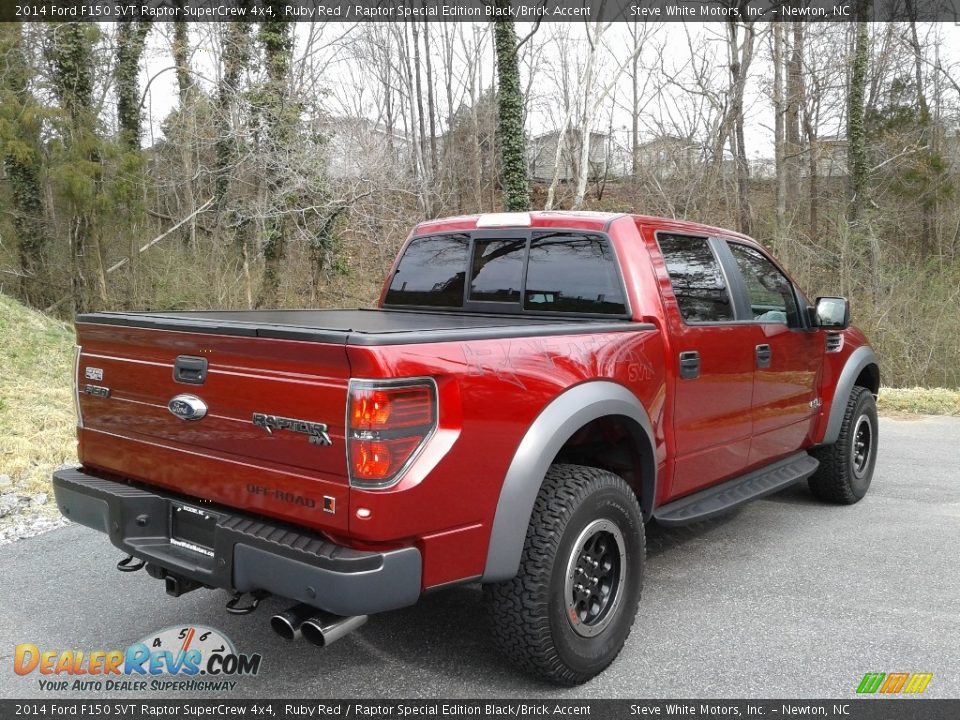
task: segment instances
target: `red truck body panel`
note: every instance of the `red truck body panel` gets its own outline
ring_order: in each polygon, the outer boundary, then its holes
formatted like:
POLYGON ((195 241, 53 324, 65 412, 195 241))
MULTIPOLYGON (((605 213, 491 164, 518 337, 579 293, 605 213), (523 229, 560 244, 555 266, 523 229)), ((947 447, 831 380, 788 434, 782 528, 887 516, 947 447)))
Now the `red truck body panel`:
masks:
MULTIPOLYGON (((859 331, 845 330, 843 352, 824 353, 824 331, 799 331, 773 324, 686 325, 680 314, 655 233, 661 231, 725 238, 758 247, 751 239, 718 228, 642 216, 566 212, 532 214, 532 227, 606 232, 615 251, 632 315, 621 330, 556 334, 536 331, 513 337, 364 345, 77 323, 82 387, 84 366, 96 365, 109 380, 110 398, 78 393, 83 426, 79 431, 80 457, 85 467, 309 528, 342 545, 362 550, 417 546, 423 558, 423 589, 482 576, 503 480, 526 432, 548 404, 569 388, 601 378, 621 385, 637 397, 652 425, 657 476, 655 507, 821 442, 831 401, 847 356, 867 341, 859 331), (345 451, 347 387, 350 379, 426 378, 437 381, 439 415, 436 432, 395 486, 377 490, 349 486, 345 451), (173 380, 173 362, 178 355, 207 357, 210 371, 201 391, 211 413, 201 424, 186 423, 166 410, 169 398, 192 389, 173 380), (269 433, 249 422, 257 411, 326 422, 333 445, 318 448, 294 433, 269 433), (703 362, 700 382, 686 383, 678 375, 677 355, 696 347, 703 362), (775 348, 770 368, 756 370, 754 348, 763 343, 775 348), (323 512, 324 498, 332 499, 336 512, 323 512)), ((410 237, 476 229, 477 216, 423 222, 410 237)))
POLYGON ((423 539, 425 585, 429 586, 480 575, 503 478, 524 434, 544 407, 565 389, 596 378, 607 378, 632 389, 655 418, 661 416, 664 377, 650 358, 662 355, 659 332, 646 330, 637 332, 506 339, 373 348, 349 348, 351 366, 359 376, 375 378, 431 376, 437 379, 440 395, 440 431, 432 442, 432 451, 421 456, 399 484, 386 491, 351 490, 350 535, 360 541, 423 539), (371 513, 363 519, 357 518, 356 509, 363 507, 371 513))
POLYGON ((82 393, 78 395, 84 427, 79 430, 79 454, 84 465, 206 500, 318 528, 345 531, 347 515, 322 513, 313 506, 278 500, 276 492, 316 500, 330 495, 345 507, 349 502, 344 454, 319 451, 292 433, 267 433, 250 423, 252 412, 276 412, 295 417, 321 415, 330 419, 329 435, 342 449, 349 368, 344 347, 317 343, 179 332, 79 323, 76 328, 82 349, 81 366, 97 366, 109 380, 111 394, 108 399, 82 393), (211 369, 201 391, 212 412, 201 424, 185 423, 168 412, 167 400, 191 389, 173 381, 173 363, 179 354, 208 357, 211 369), (250 491, 267 486, 271 492, 250 491))

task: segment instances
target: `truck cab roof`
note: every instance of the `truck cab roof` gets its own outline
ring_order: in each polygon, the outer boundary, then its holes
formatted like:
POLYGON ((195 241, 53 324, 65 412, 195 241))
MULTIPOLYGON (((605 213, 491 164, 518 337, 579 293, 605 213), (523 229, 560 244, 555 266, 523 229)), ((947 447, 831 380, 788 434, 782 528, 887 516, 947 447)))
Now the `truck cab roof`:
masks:
POLYGON ((414 229, 414 235, 419 235, 498 228, 563 228, 603 232, 608 230, 611 223, 619 218, 630 217, 638 224, 651 225, 664 229, 699 235, 720 235, 744 241, 750 244, 756 244, 755 240, 736 231, 700 223, 650 215, 593 211, 558 210, 554 211, 535 211, 515 213, 490 213, 456 216, 425 221, 418 224, 414 229))

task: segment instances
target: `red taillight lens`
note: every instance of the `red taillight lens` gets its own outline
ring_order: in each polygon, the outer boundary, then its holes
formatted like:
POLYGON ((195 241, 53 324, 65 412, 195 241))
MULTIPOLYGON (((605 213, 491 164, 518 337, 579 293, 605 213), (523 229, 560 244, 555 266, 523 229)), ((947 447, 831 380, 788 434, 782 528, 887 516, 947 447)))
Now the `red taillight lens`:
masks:
POLYGON ((351 395, 350 427, 355 430, 375 430, 388 427, 393 428, 416 427, 433 424, 433 386, 418 386, 386 389, 356 388, 351 395))
POLYGON ((373 441, 352 439, 350 444, 351 454, 351 472, 353 479, 380 482, 391 477, 399 471, 423 438, 399 438, 395 439, 373 441))
POLYGON ((351 382, 348 411, 348 461, 351 484, 365 487, 385 487, 394 483, 410 460, 425 442, 437 426, 437 405, 436 386, 430 380, 397 382, 387 381, 355 381, 351 382))

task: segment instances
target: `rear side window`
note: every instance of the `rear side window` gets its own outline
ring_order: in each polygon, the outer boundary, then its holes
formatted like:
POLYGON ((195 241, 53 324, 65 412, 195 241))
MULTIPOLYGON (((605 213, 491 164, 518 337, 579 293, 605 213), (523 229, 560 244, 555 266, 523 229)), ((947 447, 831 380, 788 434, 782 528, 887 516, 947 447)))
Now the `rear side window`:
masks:
POLYGON ((605 239, 600 236, 563 233, 534 237, 531 241, 524 295, 524 309, 534 311, 624 315, 627 310, 614 256, 605 239))
POLYGON ((401 259, 388 289, 385 299, 386 304, 462 308, 470 238, 465 234, 431 236, 416 238, 409 244, 401 259))
POLYGON ((719 263, 705 239, 678 235, 658 235, 658 242, 664 259, 681 315, 687 323, 734 321, 734 314, 729 292, 719 263))

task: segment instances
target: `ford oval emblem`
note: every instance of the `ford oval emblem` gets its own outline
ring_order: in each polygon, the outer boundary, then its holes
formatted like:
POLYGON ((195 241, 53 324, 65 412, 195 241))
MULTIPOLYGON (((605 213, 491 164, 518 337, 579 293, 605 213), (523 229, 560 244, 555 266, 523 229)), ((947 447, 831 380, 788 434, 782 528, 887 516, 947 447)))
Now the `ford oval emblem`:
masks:
POLYGON ((184 420, 198 420, 204 417, 207 411, 207 406, 202 399, 194 395, 186 394, 182 394, 174 397, 169 401, 168 406, 169 411, 174 415, 184 420))

